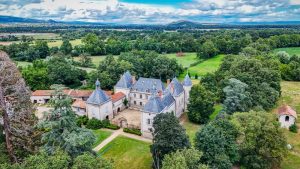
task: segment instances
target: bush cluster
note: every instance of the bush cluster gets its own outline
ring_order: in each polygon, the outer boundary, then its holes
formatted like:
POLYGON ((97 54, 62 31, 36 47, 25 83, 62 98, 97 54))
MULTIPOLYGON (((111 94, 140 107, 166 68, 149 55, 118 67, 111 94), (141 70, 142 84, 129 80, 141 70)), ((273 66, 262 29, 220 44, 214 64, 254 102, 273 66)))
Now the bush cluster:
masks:
POLYGON ((289 131, 294 132, 292 133, 297 133, 298 132, 298 128, 296 124, 294 124, 289 127, 289 131))
POLYGON ((109 120, 102 120, 102 121, 95 118, 90 119, 89 120, 87 116, 79 116, 81 117, 77 117, 76 122, 78 126, 85 126, 86 128, 95 130, 97 129, 106 128, 114 130, 116 130, 120 129, 120 127, 116 125, 112 124, 111 124, 109 120))
POLYGON ((133 134, 141 136, 142 134, 140 130, 138 129, 128 128, 124 128, 123 130, 124 132, 133 134))

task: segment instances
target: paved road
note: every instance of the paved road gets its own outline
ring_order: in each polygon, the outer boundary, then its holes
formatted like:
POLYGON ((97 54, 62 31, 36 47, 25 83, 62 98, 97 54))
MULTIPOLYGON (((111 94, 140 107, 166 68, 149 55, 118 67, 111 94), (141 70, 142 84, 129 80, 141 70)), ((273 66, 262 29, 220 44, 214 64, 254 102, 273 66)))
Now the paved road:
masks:
POLYGON ((138 136, 136 135, 123 132, 123 129, 122 128, 118 130, 114 130, 112 134, 106 139, 103 141, 97 146, 93 149, 93 150, 97 152, 98 151, 100 150, 114 139, 118 136, 120 135, 128 137, 134 139, 146 142, 152 143, 152 140, 150 139, 145 138, 141 136, 138 136))

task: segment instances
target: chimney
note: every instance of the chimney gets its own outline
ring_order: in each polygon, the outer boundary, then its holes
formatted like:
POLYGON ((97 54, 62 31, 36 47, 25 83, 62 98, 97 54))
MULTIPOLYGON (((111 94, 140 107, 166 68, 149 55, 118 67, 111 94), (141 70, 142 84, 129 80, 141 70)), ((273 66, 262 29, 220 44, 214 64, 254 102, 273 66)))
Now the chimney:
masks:
POLYGON ((167 79, 167 87, 170 83, 170 79, 167 79))
POLYGON ((136 80, 136 77, 134 76, 132 76, 132 84, 135 84, 136 80))

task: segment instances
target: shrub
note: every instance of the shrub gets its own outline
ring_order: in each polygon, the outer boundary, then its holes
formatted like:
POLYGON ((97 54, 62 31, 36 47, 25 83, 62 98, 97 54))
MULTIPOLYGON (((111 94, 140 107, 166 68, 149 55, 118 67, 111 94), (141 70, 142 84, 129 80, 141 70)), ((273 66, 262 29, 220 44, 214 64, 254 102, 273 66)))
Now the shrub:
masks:
POLYGON ((102 126, 105 128, 110 125, 110 121, 106 119, 102 121, 102 126))
POLYGON ((116 125, 112 124, 107 125, 109 126, 105 126, 105 128, 112 129, 112 130, 116 130, 120 129, 120 127, 116 125))
POLYGON ((88 118, 85 114, 84 116, 80 116, 76 118, 76 124, 79 126, 86 125, 89 119, 88 118))
POLYGON ((195 79, 198 79, 198 74, 195 74, 195 79))
POLYGON ((289 127, 289 131, 294 132, 292 133, 297 133, 298 132, 298 128, 296 124, 294 124, 289 127))
POLYGON ((93 130, 97 129, 100 129, 102 126, 102 122, 100 120, 93 118, 89 120, 88 121, 86 127, 89 129, 95 129, 93 130))
POLYGON ((138 129, 128 128, 124 128, 123 130, 124 132, 133 134, 141 136, 142 134, 140 130, 138 129))

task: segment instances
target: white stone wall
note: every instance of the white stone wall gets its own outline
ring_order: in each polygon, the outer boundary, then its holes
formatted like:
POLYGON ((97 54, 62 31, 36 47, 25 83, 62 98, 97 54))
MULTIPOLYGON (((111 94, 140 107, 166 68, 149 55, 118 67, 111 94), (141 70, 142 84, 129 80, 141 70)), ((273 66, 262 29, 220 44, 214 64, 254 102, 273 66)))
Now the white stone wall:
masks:
POLYGON ((110 102, 107 102, 99 106, 100 105, 86 104, 87 106, 87 110, 88 118, 90 119, 95 118, 100 120, 104 120, 108 116, 109 119, 112 119, 113 117, 113 112, 112 101, 108 101, 110 102))
POLYGON ((186 112, 187 110, 187 105, 189 102, 189 97, 192 86, 182 86, 184 87, 185 95, 185 107, 184 108, 186 112))
POLYGON ((279 116, 279 121, 281 125, 281 127, 286 128, 288 128, 295 123, 295 119, 296 121, 295 117, 288 115, 283 115, 279 116), (286 121, 286 119, 288 116, 288 121, 286 121))
POLYGON ((124 97, 123 99, 121 99, 113 103, 113 112, 118 112, 118 107, 120 110, 121 111, 125 109, 125 105, 123 103, 125 99, 124 97))
POLYGON ((128 105, 132 108, 141 109, 143 109, 143 108, 148 101, 150 97, 150 94, 149 93, 137 92, 135 91, 130 93, 130 97, 129 101, 130 105, 128 105))
POLYGON ((81 116, 87 115, 86 110, 78 107, 72 107, 73 111, 78 115, 81 116))
POLYGON ((124 93, 127 99, 129 100, 130 89, 121 88, 115 87, 115 91, 113 92, 117 93, 120 92, 124 93))
POLYGON ((35 102, 39 104, 45 104, 46 102, 46 100, 50 100, 52 98, 49 96, 31 96, 30 98, 32 103, 36 103, 35 102))
POLYGON ((158 114, 154 113, 151 113, 141 112, 142 114, 141 124, 141 128, 142 136, 148 138, 152 138, 150 139, 154 138, 152 136, 152 132, 150 130, 151 128, 153 132, 153 128, 152 126, 154 117, 158 114), (149 123, 150 121, 150 125, 149 123))
POLYGON ((176 117, 180 117, 184 112, 185 104, 184 92, 183 92, 178 96, 174 97, 176 103, 175 107, 176 105, 176 112, 175 110, 176 114, 176 117))
POLYGON ((169 113, 173 112, 176 117, 175 103, 175 102, 172 104, 164 110, 164 113, 169 112, 169 113))

